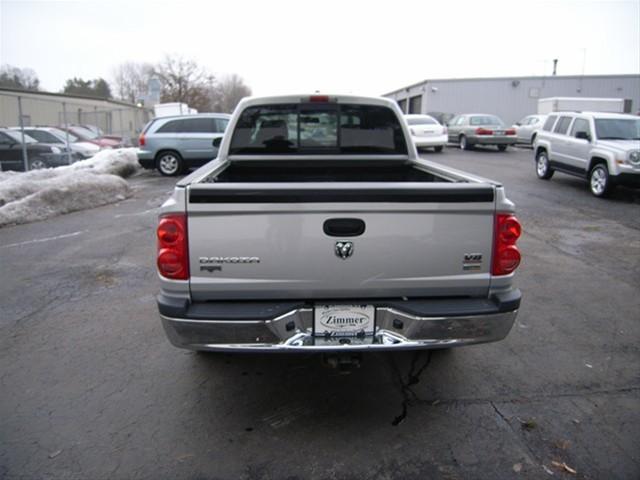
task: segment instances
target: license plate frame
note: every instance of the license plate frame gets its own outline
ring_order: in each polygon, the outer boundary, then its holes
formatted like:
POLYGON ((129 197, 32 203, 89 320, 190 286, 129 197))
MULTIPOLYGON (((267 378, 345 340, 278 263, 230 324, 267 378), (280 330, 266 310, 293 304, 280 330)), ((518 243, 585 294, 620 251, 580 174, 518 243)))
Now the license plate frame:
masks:
POLYGON ((374 335, 375 329, 375 306, 367 304, 314 304, 313 321, 313 332, 315 337, 332 338, 360 338, 374 335))

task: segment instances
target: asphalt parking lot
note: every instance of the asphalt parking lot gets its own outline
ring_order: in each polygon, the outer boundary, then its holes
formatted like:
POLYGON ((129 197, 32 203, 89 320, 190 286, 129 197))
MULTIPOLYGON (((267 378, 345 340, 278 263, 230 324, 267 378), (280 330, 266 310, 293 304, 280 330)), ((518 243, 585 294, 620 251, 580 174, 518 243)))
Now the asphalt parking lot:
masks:
POLYGON ((547 183, 536 178, 530 149, 462 151, 451 147, 440 154, 426 154, 430 159, 503 182, 525 228, 520 244, 524 259, 516 282, 525 295, 517 323, 505 341, 435 353, 370 354, 360 368, 345 376, 327 368, 314 356, 271 356, 205 355, 174 349, 166 339, 155 310, 154 231, 157 208, 170 193, 174 181, 148 171, 131 180, 135 196, 120 203, 31 224, 0 229, 0 478, 71 479, 392 479, 543 478, 640 479, 640 192, 620 188, 610 200, 592 198, 584 181, 559 174, 547 183))

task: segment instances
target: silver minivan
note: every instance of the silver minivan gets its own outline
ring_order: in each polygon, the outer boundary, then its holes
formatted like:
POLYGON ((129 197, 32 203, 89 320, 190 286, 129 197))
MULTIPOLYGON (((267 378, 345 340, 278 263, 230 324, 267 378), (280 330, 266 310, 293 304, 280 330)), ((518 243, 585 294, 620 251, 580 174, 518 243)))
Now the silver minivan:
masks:
POLYGON ((150 169, 157 168, 162 175, 174 176, 184 172, 190 168, 200 167, 217 156, 217 148, 213 146, 213 140, 222 137, 229 121, 230 115, 219 113, 180 116, 160 117, 152 120, 145 127, 139 138, 138 161, 142 167, 150 169))

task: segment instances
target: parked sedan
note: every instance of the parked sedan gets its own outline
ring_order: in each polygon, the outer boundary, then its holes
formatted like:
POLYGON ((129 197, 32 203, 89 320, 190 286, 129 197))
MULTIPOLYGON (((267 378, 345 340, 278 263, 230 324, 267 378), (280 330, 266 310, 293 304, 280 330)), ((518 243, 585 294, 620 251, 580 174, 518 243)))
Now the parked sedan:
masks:
MULTIPOLYGON (((54 144, 61 147, 66 146, 67 135, 64 131, 51 127, 24 127, 25 133, 39 142, 42 143, 54 144)), ((100 150, 100 147, 94 143, 82 141, 74 135, 69 132, 69 149, 80 158, 85 159, 90 158, 100 150)), ((19 131, 21 127, 12 127, 12 130, 19 131)))
POLYGON ((533 145, 538 132, 542 127, 546 121, 547 115, 530 115, 525 117, 514 125, 513 127, 516 131, 517 143, 529 145, 533 145))
POLYGON ((59 128, 64 131, 65 130, 79 138, 83 141, 91 142, 102 148, 120 148, 126 146, 125 143, 121 137, 111 136, 100 136, 94 131, 78 125, 59 126, 59 128))
POLYGON ((461 114, 453 118, 448 125, 448 136, 449 142, 458 144, 462 150, 469 150, 478 145, 490 145, 497 146, 498 150, 505 151, 509 145, 514 145, 516 142, 516 132, 514 128, 506 127, 504 123, 499 117, 489 114, 461 114))
MULTIPOLYGON (((65 149, 51 144, 46 144, 40 143, 28 135, 24 135, 24 145, 27 152, 29 170, 60 166, 68 164, 68 158, 65 149)), ((24 171, 22 135, 15 131, 4 128, 0 130, 0 167, 4 170, 24 171)))
POLYGON ((437 152, 441 152, 448 140, 446 127, 437 122, 433 117, 426 115, 409 114, 404 116, 410 130, 412 139, 418 150, 428 147, 433 148, 437 152))

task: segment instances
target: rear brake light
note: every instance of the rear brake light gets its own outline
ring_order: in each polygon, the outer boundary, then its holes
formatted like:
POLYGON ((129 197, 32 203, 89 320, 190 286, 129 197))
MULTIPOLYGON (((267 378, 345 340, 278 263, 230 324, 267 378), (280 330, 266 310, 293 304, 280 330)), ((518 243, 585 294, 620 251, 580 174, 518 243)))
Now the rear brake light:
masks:
POLYGON ((477 128, 474 132, 478 135, 492 135, 493 133, 493 131, 488 129, 482 128, 477 128))
POLYGON ((314 103, 326 103, 330 101, 330 100, 328 95, 313 95, 309 97, 309 102, 314 103))
POLYGON ((521 234, 521 225, 515 216, 511 214, 497 214, 495 218, 495 227, 493 249, 492 275, 506 275, 511 273, 520 265, 521 255, 516 245, 516 243, 521 234))
POLYGON ((516 130, 514 129, 507 129, 505 132, 506 135, 516 135, 516 130))
POLYGON ((146 140, 143 132, 139 137, 139 146, 145 146, 146 140))
POLYGON ((157 267, 159 272, 163 277, 176 280, 187 280, 189 276, 188 242, 187 233, 187 222, 185 214, 170 214, 160 218, 157 230, 157 267))

